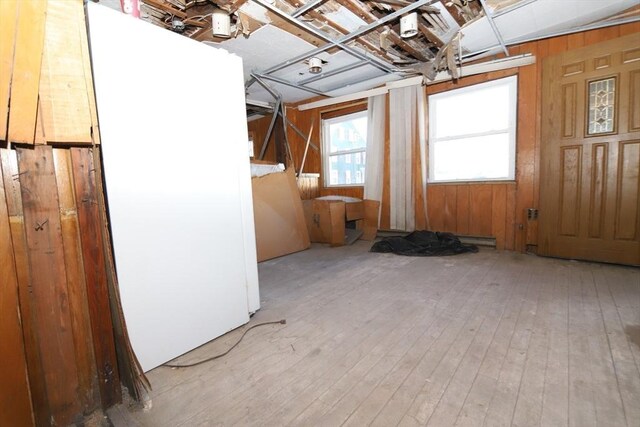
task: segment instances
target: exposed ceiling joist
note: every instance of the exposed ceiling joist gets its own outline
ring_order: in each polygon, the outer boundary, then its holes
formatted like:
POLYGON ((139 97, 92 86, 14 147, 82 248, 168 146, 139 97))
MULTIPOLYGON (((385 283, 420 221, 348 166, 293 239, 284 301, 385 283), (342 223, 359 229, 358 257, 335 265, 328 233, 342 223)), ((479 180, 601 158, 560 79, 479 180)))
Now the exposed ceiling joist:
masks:
MULTIPOLYGON (((364 87, 358 82, 369 81, 379 84, 416 73, 431 77, 444 71, 454 75, 461 62, 507 52, 509 45, 570 32, 635 21, 640 17, 640 7, 635 0, 610 0, 604 2, 525 0, 429 0, 414 2, 410 0, 141 0, 143 4, 142 18, 200 41, 212 42, 225 49, 228 40, 212 35, 211 13, 219 8, 227 11, 231 18, 231 39, 241 37, 251 43, 253 33, 266 26, 276 27, 310 44, 308 51, 294 50, 285 61, 287 44, 273 44, 273 48, 282 51, 275 61, 268 61, 264 64, 253 62, 253 71, 268 78, 282 92, 284 101, 298 100, 305 94, 345 93, 339 88, 364 87), (410 12, 417 12, 417 34, 407 38, 401 37, 400 18, 410 12), (323 60, 323 70, 318 74, 310 74, 305 63, 313 55, 323 60), (288 97, 294 92, 295 98, 288 97)), ((250 79, 248 93, 261 99, 271 97, 262 87, 250 86, 254 79, 250 79)))

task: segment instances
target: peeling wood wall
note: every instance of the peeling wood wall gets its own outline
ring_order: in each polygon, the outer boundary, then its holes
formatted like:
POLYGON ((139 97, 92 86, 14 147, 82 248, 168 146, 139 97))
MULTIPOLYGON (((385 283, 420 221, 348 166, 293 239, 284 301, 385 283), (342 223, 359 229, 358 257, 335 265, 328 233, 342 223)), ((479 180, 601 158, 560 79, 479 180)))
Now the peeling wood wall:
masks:
MULTIPOLYGON (((519 251, 525 250, 527 244, 535 245, 537 241, 535 230, 527 230, 526 209, 538 207, 539 193, 540 117, 542 62, 544 58, 562 52, 634 33, 640 33, 640 22, 557 37, 510 47, 510 54, 531 53, 538 57, 535 64, 514 70, 506 70, 464 78, 455 83, 449 81, 426 87, 427 95, 511 75, 517 73, 519 77, 517 147, 517 174, 515 182, 501 183, 433 184, 428 187, 428 213, 431 229, 471 235, 496 237, 498 248, 519 251)), ((307 132, 312 119, 319 121, 320 108, 300 112, 290 107, 287 115, 303 132, 307 132)), ((388 162, 388 147, 385 154, 386 160, 385 181, 382 206, 381 229, 389 226, 388 162)), ((289 139, 298 167, 304 148, 304 142, 290 129, 289 139)), ((337 189, 321 189, 322 194, 339 194, 362 198, 362 186, 337 189)), ((304 171, 321 173, 320 154, 310 149, 304 171)), ((313 141, 320 143, 319 127, 315 126, 313 141)), ((260 138, 257 123, 265 119, 260 119, 253 125, 256 130, 256 138, 260 138)))

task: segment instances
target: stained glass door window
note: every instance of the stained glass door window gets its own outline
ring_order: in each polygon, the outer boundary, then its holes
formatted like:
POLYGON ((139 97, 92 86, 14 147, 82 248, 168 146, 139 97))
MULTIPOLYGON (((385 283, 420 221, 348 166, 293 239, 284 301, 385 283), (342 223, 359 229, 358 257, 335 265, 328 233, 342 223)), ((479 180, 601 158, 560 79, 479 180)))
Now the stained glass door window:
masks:
POLYGON ((613 132, 615 127, 615 106, 616 84, 616 77, 589 82, 588 122, 587 135, 593 135, 609 133, 613 132))

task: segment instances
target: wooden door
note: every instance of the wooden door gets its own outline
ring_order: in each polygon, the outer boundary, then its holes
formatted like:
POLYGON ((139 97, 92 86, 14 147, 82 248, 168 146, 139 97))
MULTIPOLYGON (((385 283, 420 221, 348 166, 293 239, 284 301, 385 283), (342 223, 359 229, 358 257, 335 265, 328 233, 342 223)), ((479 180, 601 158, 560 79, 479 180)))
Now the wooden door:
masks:
POLYGON ((640 139, 640 33, 631 35, 548 58, 543 63, 541 150, 541 176, 539 253, 543 255, 627 264, 640 265, 640 202, 639 191, 640 139))

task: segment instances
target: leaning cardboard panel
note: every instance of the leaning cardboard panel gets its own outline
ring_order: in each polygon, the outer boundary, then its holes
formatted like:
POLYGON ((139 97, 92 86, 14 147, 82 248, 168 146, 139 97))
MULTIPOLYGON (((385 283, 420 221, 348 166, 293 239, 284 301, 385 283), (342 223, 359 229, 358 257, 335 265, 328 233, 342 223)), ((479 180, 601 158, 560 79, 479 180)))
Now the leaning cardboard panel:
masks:
POLYGON ((289 168, 284 172, 273 173, 259 177, 252 178, 252 184, 257 251, 258 262, 307 249, 310 245, 310 241, 306 226, 302 204, 299 194, 293 169, 289 168))
POLYGON ((304 210, 308 232, 312 242, 325 243, 329 243, 333 246, 340 246, 345 244, 345 202, 338 200, 324 200, 314 199, 303 201, 304 210))
POLYGON ((360 239, 371 241, 375 240, 377 234, 379 219, 379 215, 380 201, 365 199, 363 202, 364 211, 363 230, 363 235, 360 239))

